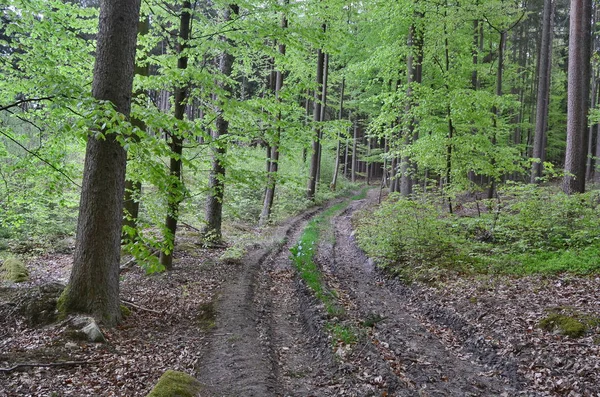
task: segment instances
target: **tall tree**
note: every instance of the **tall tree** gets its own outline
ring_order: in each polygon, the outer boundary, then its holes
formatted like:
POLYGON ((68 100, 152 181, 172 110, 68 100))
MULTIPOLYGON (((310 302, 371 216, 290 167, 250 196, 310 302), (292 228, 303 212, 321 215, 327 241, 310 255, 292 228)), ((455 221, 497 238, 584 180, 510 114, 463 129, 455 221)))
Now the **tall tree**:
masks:
MULTIPOLYGON (((223 111, 223 105, 227 98, 232 92, 233 88, 228 81, 232 71, 234 57, 230 50, 226 50, 219 56, 219 69, 224 79, 217 84, 221 91, 220 95, 215 95, 216 111, 217 116, 214 129, 212 132, 212 166, 209 179, 209 194, 206 201, 205 218, 206 224, 203 230, 203 233, 209 240, 220 241, 222 236, 222 214, 225 184, 225 165, 226 145, 223 141, 229 130, 229 122, 225 117, 223 111)), ((239 14, 239 7, 235 4, 231 4, 224 10, 223 19, 226 23, 232 21, 233 17, 239 14)), ((222 36, 220 40, 232 44, 226 36, 222 36)))
POLYGON ((542 175, 542 172, 545 147, 544 148, 545 137, 548 125, 548 112, 549 108, 552 59, 553 24, 554 10, 554 0, 545 0, 544 3, 542 33, 539 55, 538 66, 538 84, 535 131, 533 149, 533 158, 540 161, 533 161, 531 173, 531 183, 537 183, 542 175))
MULTIPOLYGON (((73 266, 68 286, 63 295, 62 310, 89 313, 110 327, 120 321, 119 274, 120 244, 127 154, 116 133, 105 131, 103 140, 96 131, 88 136, 73 266)), ((92 92, 95 99, 112 102, 116 111, 128 118, 130 111, 135 59, 136 39, 140 7, 140 0, 103 0, 100 5, 99 27, 92 92)))
MULTIPOLYGON (((141 181, 128 178, 125 185, 124 215, 123 226, 123 238, 130 236, 134 239, 137 237, 137 222, 139 211, 139 197, 141 193, 142 186, 141 181)), ((149 76, 149 63, 143 58, 147 58, 144 53, 136 62, 135 69, 135 75, 145 77, 149 76)), ((138 36, 143 36, 149 33, 149 15, 138 21, 138 36)), ((146 130, 145 122, 140 118, 136 117, 132 117, 131 124, 141 130, 146 130)), ((143 96, 143 90, 136 90, 135 96, 139 97, 143 96)), ((137 142, 139 142, 135 134, 132 138, 137 142)))
MULTIPOLYGON (((318 180, 317 179, 319 171, 319 159, 321 147, 320 137, 322 132, 320 123, 322 113, 321 109, 322 105, 323 84, 325 63, 325 54, 322 49, 318 49, 317 55, 316 87, 314 92, 313 115, 313 120, 315 123, 315 129, 313 134, 312 149, 309 173, 309 177, 307 191, 307 198, 314 201, 315 197, 318 180)), ((327 30, 324 23, 322 26, 323 31, 327 30)))
POLYGON ((564 192, 568 194, 575 193, 581 193, 585 191, 585 171, 587 148, 587 115, 589 99, 590 69, 591 20, 592 0, 571 0, 569 38, 568 86, 567 99, 567 143, 565 161, 565 174, 562 187, 564 192))
MULTIPOLYGON (((170 167, 169 169, 172 189, 169 193, 168 198, 167 213, 165 223, 165 243, 160 255, 160 264, 168 270, 172 269, 173 254, 177 224, 179 216, 179 208, 183 193, 183 189, 181 179, 182 165, 183 137, 182 131, 178 131, 178 127, 174 127, 174 130, 168 134, 170 152, 170 167)), ((191 15, 191 2, 186 0, 182 4, 179 32, 179 40, 177 46, 177 52, 178 56, 177 65, 177 69, 182 71, 187 69, 188 61, 188 56, 185 51, 188 46, 188 41, 190 37, 191 15)), ((183 120, 185 114, 186 102, 188 94, 188 87, 187 82, 178 82, 174 90, 174 116, 176 120, 183 120)))
MULTIPOLYGON (((280 153, 279 148, 281 136, 281 129, 282 113, 280 108, 277 111, 274 141, 270 149, 267 174, 267 187, 265 193, 263 204, 263 208, 260 216, 259 223, 261 226, 267 223, 269 220, 275 195, 275 190, 279 165, 279 161, 280 153)), ((276 101, 281 105, 281 91, 283 84, 283 73, 280 66, 277 70, 275 76, 275 93, 276 101)), ((282 29, 287 29, 288 25, 288 18, 283 14, 280 25, 282 29)), ((285 56, 286 50, 286 44, 280 43, 278 48, 280 56, 285 56)), ((290 0, 284 0, 284 5, 288 5, 290 0)))

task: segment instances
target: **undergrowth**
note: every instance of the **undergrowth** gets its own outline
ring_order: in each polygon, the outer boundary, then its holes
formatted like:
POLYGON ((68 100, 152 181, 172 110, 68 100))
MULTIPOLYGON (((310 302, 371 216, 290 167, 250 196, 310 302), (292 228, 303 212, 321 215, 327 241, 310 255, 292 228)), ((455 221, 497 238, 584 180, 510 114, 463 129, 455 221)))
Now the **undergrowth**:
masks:
POLYGON ((449 214, 437 195, 425 195, 408 200, 393 195, 373 212, 364 212, 355 217, 358 245, 381 266, 407 280, 433 281, 453 273, 463 274, 484 273, 523 275, 568 272, 576 274, 590 274, 600 272, 600 214, 598 210, 600 195, 598 191, 568 196, 553 188, 528 185, 508 185, 495 200, 463 200, 455 203, 455 214, 449 214))

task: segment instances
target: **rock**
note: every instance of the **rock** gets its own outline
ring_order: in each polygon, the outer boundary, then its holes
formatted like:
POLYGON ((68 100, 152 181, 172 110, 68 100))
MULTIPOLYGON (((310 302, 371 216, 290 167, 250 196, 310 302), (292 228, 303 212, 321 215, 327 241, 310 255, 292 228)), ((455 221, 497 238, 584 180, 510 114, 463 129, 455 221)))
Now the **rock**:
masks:
POLYGON ((56 321, 57 316, 56 307, 58 297, 65 285, 55 283, 51 283, 36 287, 23 289, 19 291, 18 295, 14 300, 17 310, 26 320, 29 326, 39 326, 49 324, 56 321))
POLYGON ((204 387, 197 379, 185 373, 171 370, 167 370, 161 377, 153 389, 146 397, 199 397, 201 392, 204 387))
POLYGON ((103 334, 100 328, 96 322, 92 317, 81 316, 79 317, 74 317, 70 322, 71 327, 79 329, 81 333, 85 334, 89 342, 100 343, 105 343, 106 339, 103 334))
POLYGON ((95 321, 92 321, 92 322, 83 328, 82 331, 83 332, 88 336, 88 340, 91 342, 98 343, 103 343, 107 342, 101 330, 95 321))
POLYGON ((29 274, 27 269, 23 263, 19 259, 12 257, 7 259, 6 259, 0 267, 0 278, 4 280, 13 282, 18 283, 27 281, 29 278, 29 274))

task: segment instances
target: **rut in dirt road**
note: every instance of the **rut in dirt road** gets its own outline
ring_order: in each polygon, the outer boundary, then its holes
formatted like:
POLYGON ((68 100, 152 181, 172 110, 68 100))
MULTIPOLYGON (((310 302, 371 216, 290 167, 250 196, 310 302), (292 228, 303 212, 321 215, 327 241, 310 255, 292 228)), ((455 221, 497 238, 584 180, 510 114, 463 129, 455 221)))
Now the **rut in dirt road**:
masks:
POLYGON ((239 276, 226 287, 215 305, 215 327, 208 343, 206 354, 200 358, 198 379, 207 386, 206 396, 239 396, 250 397, 335 395, 335 392, 328 393, 314 392, 322 387, 327 388, 328 373, 335 372, 335 366, 323 332, 314 321, 319 315, 310 297, 299 283, 289 259, 289 249, 298 239, 303 230, 307 220, 320 209, 314 209, 288 222, 275 231, 273 240, 245 257, 239 276))
POLYGON ((330 275, 338 287, 338 291, 350 301, 348 315, 364 323, 369 321, 372 329, 368 334, 362 357, 357 357, 367 369, 362 369, 364 378, 371 378, 371 383, 376 384, 389 395, 450 396, 505 396, 514 395, 516 382, 508 376, 476 362, 473 354, 448 349, 439 338, 414 317, 408 309, 406 295, 399 292, 400 285, 381 274, 356 246, 352 235, 351 214, 365 203, 353 202, 348 209, 332 220, 336 241, 332 254, 329 258, 330 275))

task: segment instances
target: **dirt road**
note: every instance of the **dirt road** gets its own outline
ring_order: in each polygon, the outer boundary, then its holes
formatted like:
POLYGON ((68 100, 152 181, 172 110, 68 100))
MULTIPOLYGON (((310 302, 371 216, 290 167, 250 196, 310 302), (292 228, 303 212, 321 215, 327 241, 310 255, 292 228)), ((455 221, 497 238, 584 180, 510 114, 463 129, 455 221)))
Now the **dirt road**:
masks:
POLYGON ((331 230, 336 239, 322 239, 317 258, 327 284, 335 291, 345 310, 342 319, 335 319, 357 335, 356 343, 345 345, 332 339, 327 329, 330 322, 323 308, 296 274, 289 256, 289 249, 298 239, 311 213, 295 219, 274 234, 286 238, 272 251, 259 250, 248 258, 237 282, 229 284, 217 306, 216 326, 209 353, 204 359, 198 374, 200 380, 211 387, 212 396, 487 396, 516 394, 519 383, 510 363, 500 362, 486 351, 473 348, 452 349, 446 339, 447 334, 439 334, 414 315, 415 307, 409 305, 409 289, 381 274, 355 245, 351 225, 351 215, 357 210, 373 202, 376 192, 372 191, 367 199, 352 202, 346 210, 332 219, 331 230))

